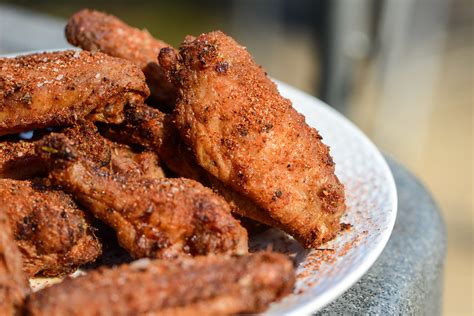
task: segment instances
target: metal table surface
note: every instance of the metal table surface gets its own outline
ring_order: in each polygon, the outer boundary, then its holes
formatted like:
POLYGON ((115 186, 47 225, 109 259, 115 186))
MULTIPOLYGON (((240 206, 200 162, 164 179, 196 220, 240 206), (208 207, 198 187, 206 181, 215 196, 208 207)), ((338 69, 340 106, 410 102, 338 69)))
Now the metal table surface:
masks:
MULTIPOLYGON (((391 159, 387 158, 395 178, 399 197, 398 217, 391 238, 382 254, 366 275, 338 299, 317 314, 441 314, 442 281, 444 261, 446 253, 446 230, 438 209, 431 196, 419 181, 402 166, 391 159)), ((32 50, 46 50, 69 47, 63 35, 64 21, 5 5, 0 5, 0 53, 8 53, 32 50)))

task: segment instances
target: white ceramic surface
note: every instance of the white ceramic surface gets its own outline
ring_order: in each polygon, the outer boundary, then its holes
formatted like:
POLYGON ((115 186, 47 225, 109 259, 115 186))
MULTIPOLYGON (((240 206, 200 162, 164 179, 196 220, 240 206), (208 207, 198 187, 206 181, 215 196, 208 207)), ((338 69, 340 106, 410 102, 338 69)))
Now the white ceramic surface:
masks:
MULTIPOLYGON (((336 111, 319 100, 281 82, 277 82, 282 95, 290 99, 297 110, 305 116, 308 124, 318 129, 325 143, 331 147, 331 154, 336 164, 336 172, 346 189, 347 211, 341 222, 352 224, 352 228, 343 232, 335 239, 325 244, 318 250, 304 250, 292 239, 280 231, 273 229, 256 236, 251 242, 252 249, 266 249, 270 248, 287 253, 297 262, 297 283, 293 294, 279 302, 272 304, 266 313, 270 315, 300 315, 309 314, 318 310, 338 297, 354 284, 373 264, 384 248, 391 234, 395 221, 397 210, 397 194, 394 180, 386 161, 375 146, 357 127, 336 111)), ((58 283, 58 279, 37 279, 30 282, 37 291, 46 284, 58 283)))

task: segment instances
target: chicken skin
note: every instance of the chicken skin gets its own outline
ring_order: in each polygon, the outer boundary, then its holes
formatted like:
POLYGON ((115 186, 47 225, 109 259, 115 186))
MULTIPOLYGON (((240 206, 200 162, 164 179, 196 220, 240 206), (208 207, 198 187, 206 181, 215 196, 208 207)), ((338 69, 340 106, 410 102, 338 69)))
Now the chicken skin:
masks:
MULTIPOLYGON (((162 49, 159 58, 160 65, 169 72, 180 92, 175 109, 175 123, 185 143, 191 148, 199 165, 229 188, 243 195, 265 211, 277 226, 293 236, 306 247, 315 247, 333 238, 339 230, 339 220, 345 209, 343 186, 335 175, 335 167, 327 146, 322 143, 319 133, 305 123, 304 117, 293 108, 291 102, 280 95, 275 84, 267 77, 263 69, 255 63, 246 49, 221 32, 211 32, 195 38, 189 37, 183 42, 178 54, 169 49, 162 49)), ((262 221, 260 214, 242 214, 262 221)))
POLYGON ((161 48, 170 46, 161 40, 156 39, 145 30, 139 30, 128 25, 114 16, 88 9, 84 9, 76 13, 70 17, 65 30, 66 36, 70 44, 92 52, 99 51, 115 57, 119 57, 130 61, 140 67, 144 73, 149 87, 151 91, 151 97, 157 102, 161 109, 167 111, 171 109, 176 99, 177 89, 170 82, 157 62, 157 57, 161 48))
POLYGON ((244 216, 250 215, 261 222, 276 226, 272 219, 252 201, 235 191, 223 185, 222 182, 210 174, 195 162, 194 155, 182 141, 178 131, 174 125, 172 115, 163 113, 158 110, 145 105, 125 109, 126 118, 123 124, 116 126, 110 125, 102 129, 107 136, 120 142, 135 144, 142 146, 157 153, 169 169, 178 176, 188 178, 197 181, 219 193, 229 204, 233 213, 237 213, 244 216))
POLYGON ((295 281, 294 269, 291 261, 282 254, 263 252, 254 254, 236 257, 220 256, 212 256, 176 259, 175 262, 143 259, 130 264, 111 269, 102 269, 76 279, 68 279, 61 283, 32 295, 27 304, 27 310, 32 316, 53 315, 213 315, 224 315, 257 313, 266 309, 270 303, 290 293, 295 281))
POLYGON ((8 316, 21 315, 21 312, 24 300, 29 291, 28 281, 22 270, 23 266, 22 258, 19 250, 14 240, 10 225, 6 213, 0 211, 0 315, 8 316))
MULTIPOLYGON (((35 146, 38 140, 12 140, 0 142, 0 178, 8 178, 22 180, 46 175, 46 167, 44 163, 35 153, 35 146)), ((62 133, 74 142, 79 151, 91 159, 100 167, 109 165, 111 158, 111 149, 108 141, 99 134, 96 127, 93 123, 87 121, 83 121, 62 130, 62 133)))
POLYGON ((149 94, 143 74, 139 68, 127 61, 100 53, 92 54, 88 52, 68 51, 59 52, 34 54, 12 58, 0 58, 0 135, 17 133, 50 126, 67 126, 82 118, 86 118, 95 121, 119 123, 123 120, 123 106, 129 104, 141 104, 149 94))
POLYGON ((37 156, 34 149, 36 144, 32 141, 16 140, 14 141, 8 141, 0 142, 0 178, 25 179, 39 175, 44 171, 43 164, 41 160, 37 156))
POLYGON ((123 124, 102 126, 101 131, 109 138, 121 143, 138 145, 143 147, 158 154, 169 169, 180 176, 192 179, 201 182, 204 170, 197 165, 193 160, 192 153, 186 150, 180 140, 180 136, 173 124, 171 116, 144 104, 131 108, 129 107, 125 109, 125 119, 123 124))
POLYGON ((151 151, 135 152, 129 146, 110 142, 111 152, 111 161, 109 170, 114 173, 133 178, 146 178, 155 179, 166 178, 163 170, 160 166, 159 160, 157 155, 151 151))
POLYGON ((23 269, 27 275, 31 277, 40 274, 44 276, 55 276, 70 273, 80 265, 94 261, 101 253, 101 245, 95 236, 89 223, 83 211, 78 208, 70 196, 61 191, 50 189, 40 181, 25 181, 6 179, 0 179, 0 212, 7 214, 10 222, 15 239, 23 256, 23 269))
POLYGON ((231 215, 228 204, 209 189, 192 180, 184 179, 156 179, 133 177, 127 175, 113 174, 97 169, 94 164, 80 156, 75 150, 70 140, 60 134, 52 134, 35 147, 45 161, 50 161, 50 179, 77 198, 84 207, 115 230, 120 244, 134 257, 172 258, 181 255, 204 255, 210 253, 232 253, 241 254, 247 251, 247 233, 231 215))

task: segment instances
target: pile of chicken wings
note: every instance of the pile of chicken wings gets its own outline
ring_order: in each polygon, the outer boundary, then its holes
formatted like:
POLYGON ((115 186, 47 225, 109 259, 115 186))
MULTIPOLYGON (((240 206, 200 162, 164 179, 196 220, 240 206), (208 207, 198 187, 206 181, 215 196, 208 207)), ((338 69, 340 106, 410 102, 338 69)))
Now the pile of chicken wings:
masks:
POLYGON ((219 31, 186 37, 179 48, 174 48, 145 31, 133 28, 111 15, 86 9, 73 14, 66 27, 67 41, 83 50, 40 53, 0 59, 0 315, 183 315, 256 313, 263 311, 273 302, 292 292, 295 280, 293 262, 284 254, 267 251, 250 253, 248 247, 248 228, 263 224, 283 230, 307 248, 313 248, 335 237, 340 230, 340 219, 345 210, 344 189, 335 174, 335 165, 317 130, 308 126, 289 100, 282 97, 263 69, 255 63, 247 50, 230 37, 219 31), (27 282, 28 278, 66 276, 79 267, 87 274, 32 293, 27 282), (96 264, 111 245, 111 240, 132 259, 114 267, 96 264))

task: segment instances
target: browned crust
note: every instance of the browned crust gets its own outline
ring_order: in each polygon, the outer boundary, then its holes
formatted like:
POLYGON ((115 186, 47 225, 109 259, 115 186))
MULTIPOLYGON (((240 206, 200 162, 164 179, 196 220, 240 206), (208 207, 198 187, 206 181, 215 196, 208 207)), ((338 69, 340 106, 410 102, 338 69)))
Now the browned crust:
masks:
POLYGON ((166 43, 153 37, 148 31, 135 28, 128 25, 115 16, 92 10, 84 9, 71 16, 67 24, 65 31, 67 39, 71 44, 93 52, 100 51, 112 56, 119 57, 133 62, 143 70, 150 88, 152 97, 159 102, 165 102, 159 105, 162 109, 169 110, 176 99, 177 91, 173 84, 167 78, 157 62, 157 57, 161 48, 171 46, 166 43))
POLYGON ((247 252, 247 233, 231 215, 228 204, 209 189, 192 180, 182 178, 176 179, 152 179, 144 177, 135 178, 131 175, 112 174, 98 169, 89 161, 78 153, 71 142, 61 134, 52 134, 37 145, 36 150, 43 158, 51 163, 50 177, 54 182, 73 195, 98 218, 108 224, 116 231, 119 242, 135 258, 147 257, 170 258, 181 255, 202 255, 212 253, 235 253, 239 254, 247 252))
POLYGON ((32 277, 38 274, 49 276, 55 276, 70 273, 80 265, 94 261, 101 253, 101 245, 95 236, 89 223, 86 219, 84 212, 78 208, 70 196, 63 192, 50 189, 38 180, 33 182, 7 179, 0 179, 0 212, 7 214, 17 243, 23 256, 25 273, 32 277))
POLYGON ((87 118, 97 121, 120 123, 123 119, 123 106, 127 104, 141 104, 149 94, 143 74, 136 66, 125 60, 111 57, 101 53, 92 54, 88 52, 68 51, 63 52, 43 53, 21 56, 14 58, 0 58, 0 135, 15 133, 51 126, 69 125, 82 118, 87 118))
POLYGON ((29 292, 29 288, 27 279, 22 270, 23 266, 22 258, 18 248, 13 238, 13 234, 10 227, 6 213, 0 211, 0 315, 10 316, 19 315, 22 308, 24 299, 29 292))
MULTIPOLYGON (((47 175, 46 164, 35 154, 35 146, 38 140, 7 140, 0 143, 0 178, 8 178, 20 180, 24 180, 47 175)), ((104 166, 109 164, 111 160, 111 151, 109 147, 109 142, 99 134, 95 125, 88 121, 82 121, 67 128, 63 129, 62 133, 74 142, 80 152, 86 155, 99 166, 104 166)))
POLYGON ((31 315, 77 315, 81 314, 94 315, 101 314, 105 308, 112 315, 144 314, 149 315, 225 315, 243 313, 255 313, 265 310, 270 303, 291 292, 295 281, 294 269, 290 260, 285 255, 264 252, 238 257, 212 256, 192 258, 184 258, 171 262, 160 261, 138 262, 112 269, 102 269, 76 279, 68 279, 60 284, 34 294, 29 299, 27 308, 31 315))
POLYGON ((109 142, 109 146, 111 147, 111 158, 109 170, 114 173, 133 178, 143 178, 156 179, 165 178, 164 172, 160 166, 159 160, 157 155, 151 151, 137 152, 133 151, 130 147, 126 145, 109 142))
POLYGON ((34 149, 35 144, 31 141, 24 141, 20 140, 18 141, 10 141, 0 142, 0 178, 26 179, 32 176, 39 175, 45 170, 41 160, 36 155, 34 149))
POLYGON ((109 137, 120 142, 138 144, 156 152, 171 171, 178 176, 195 180, 211 188, 221 195, 230 205, 232 212, 248 217, 252 217, 262 223, 273 226, 279 226, 270 217, 253 202, 241 194, 227 187, 220 181, 198 165, 191 150, 182 140, 178 130, 176 128, 171 114, 165 114, 156 109, 150 107, 145 105, 125 109, 126 117, 124 124, 116 126, 109 126, 102 131, 109 137))
MULTIPOLYGON (((306 124, 303 116, 295 111, 290 101, 280 95, 275 84, 267 77, 263 69, 255 63, 249 53, 232 39, 221 32, 211 32, 195 38, 188 38, 183 42, 178 56, 170 57, 173 51, 165 51, 160 57, 169 70, 181 92, 175 110, 177 126, 184 140, 193 151, 197 161, 201 166, 227 186, 248 198, 265 211, 281 228, 295 237, 306 247, 315 247, 335 236, 339 230, 339 220, 345 209, 343 186, 335 175, 335 168, 327 146, 323 144, 317 131, 306 124)), ((257 219, 253 214, 243 214, 257 219)))

